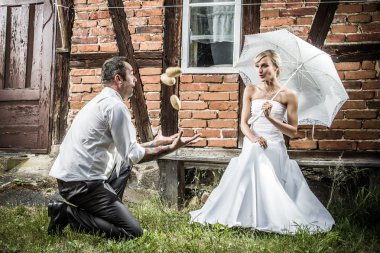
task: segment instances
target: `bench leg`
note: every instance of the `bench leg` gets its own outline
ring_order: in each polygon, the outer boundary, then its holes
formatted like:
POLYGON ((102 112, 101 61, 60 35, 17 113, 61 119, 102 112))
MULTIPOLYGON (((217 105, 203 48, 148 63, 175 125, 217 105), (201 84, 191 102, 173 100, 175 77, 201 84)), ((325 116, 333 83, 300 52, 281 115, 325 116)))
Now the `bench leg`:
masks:
POLYGON ((178 208, 182 203, 184 198, 185 182, 185 177, 184 164, 182 161, 164 160, 158 160, 158 163, 160 171, 159 191, 161 199, 164 204, 178 208))

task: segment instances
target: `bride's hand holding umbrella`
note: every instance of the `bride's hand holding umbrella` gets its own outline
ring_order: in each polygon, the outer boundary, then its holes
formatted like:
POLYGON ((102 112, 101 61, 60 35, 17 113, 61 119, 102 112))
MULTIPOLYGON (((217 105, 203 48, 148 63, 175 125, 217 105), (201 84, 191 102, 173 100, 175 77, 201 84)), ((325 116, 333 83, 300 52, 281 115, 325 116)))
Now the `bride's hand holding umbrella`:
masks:
POLYGON ((268 101, 264 103, 262 107, 262 110, 265 117, 268 118, 270 117, 271 110, 272 108, 272 104, 268 101))

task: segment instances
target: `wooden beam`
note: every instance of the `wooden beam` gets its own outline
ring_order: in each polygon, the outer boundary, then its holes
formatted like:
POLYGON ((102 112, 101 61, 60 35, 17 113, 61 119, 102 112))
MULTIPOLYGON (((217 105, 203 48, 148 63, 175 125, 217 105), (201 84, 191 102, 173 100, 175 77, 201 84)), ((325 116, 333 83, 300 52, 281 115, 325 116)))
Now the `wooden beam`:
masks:
POLYGON ((332 22, 337 8, 339 4, 337 0, 321 0, 317 11, 314 18, 307 40, 310 43, 319 48, 323 46, 325 40, 332 22))
POLYGON ((322 49, 326 52, 331 55, 332 60, 335 62, 345 62, 369 60, 380 60, 380 43, 364 43, 366 44, 343 45, 325 45, 322 49))
MULTIPOLYGON (((182 0, 164 0, 165 11, 164 14, 165 19, 164 28, 164 55, 162 63, 162 69, 165 71, 167 67, 174 66, 180 66, 181 44, 182 0), (172 5, 176 7, 166 7, 172 5)), ((179 207, 184 196, 184 191, 183 193, 185 176, 184 175, 183 162, 177 161, 164 161, 158 160, 158 164, 160 169, 160 181, 159 193, 162 201, 170 206, 179 207)), ((163 136, 168 136, 178 132, 178 112, 171 105, 170 98, 173 94, 178 95, 180 78, 177 78, 177 85, 173 86, 162 85, 161 94, 161 128, 163 136)))
MULTIPOLYGON (((71 55, 71 60, 76 61, 94 60, 98 59, 102 59, 107 60, 107 59, 118 55, 118 53, 77 53, 71 55)), ((136 52, 135 54, 134 52, 134 57, 140 59, 161 59, 162 57, 162 53, 152 52, 136 52)))
POLYGON ((71 48, 71 41, 72 31, 75 15, 73 5, 74 5, 73 0, 60 0, 60 4, 70 7, 66 8, 58 7, 59 13, 59 19, 60 25, 57 27, 55 36, 56 36, 55 68, 52 108, 52 125, 50 131, 52 134, 51 144, 55 145, 61 143, 66 133, 67 123, 67 117, 69 108, 68 104, 69 92, 70 52, 71 48), (59 50, 58 45, 62 45, 59 50), (61 37, 62 40, 57 39, 61 37))
MULTIPOLYGON (((260 33, 260 10, 261 0, 243 0, 243 7, 242 28, 242 32, 241 49, 244 42, 244 36, 246 35, 260 33)), ((245 85, 239 74, 239 104, 238 121, 238 125, 240 126, 241 115, 242 108, 243 96, 245 85)), ((240 127, 238 129, 238 147, 243 147, 243 141, 244 135, 241 131, 240 127)))
POLYGON ((135 58, 140 59, 157 59, 162 60, 163 54, 160 52, 136 52, 134 53, 135 57, 135 58))
POLYGON ((67 25, 67 21, 65 13, 64 7, 62 7, 64 0, 57 0, 57 1, 58 21, 60 33, 61 43, 61 47, 60 49, 64 51, 68 50, 70 42, 69 41, 67 25))
POLYGON ((70 59, 70 68, 101 68, 105 60, 118 55, 118 53, 81 53, 77 54, 71 54, 70 59))
POLYGON ((163 54, 160 52, 135 52, 135 56, 137 63, 138 67, 150 67, 161 68, 162 66, 162 62, 163 54))
MULTIPOLYGON (((105 60, 115 56, 120 55, 117 53, 81 53, 77 54, 71 54, 70 68, 101 68, 105 60)), ((162 53, 150 52, 135 52, 134 56, 136 60, 138 68, 145 67, 153 67, 162 68, 162 53)), ((65 51, 60 51, 59 49, 58 53, 65 53, 65 51)))
MULTIPOLYGON (((242 28, 242 36, 246 35, 260 33, 260 10, 261 0, 243 0, 243 7, 242 28)), ((243 44, 243 39, 242 41, 242 46, 243 44)))
POLYGON ((75 61, 85 61, 89 60, 93 61, 100 60, 106 60, 110 58, 118 55, 118 53, 78 53, 74 54, 71 54, 70 60, 75 61))
MULTIPOLYGON (((339 160, 343 165, 362 167, 375 167, 379 168, 380 158, 377 151, 335 151, 313 150, 288 150, 289 157, 297 161, 300 166, 313 166, 318 164, 324 166, 331 166, 335 167, 339 160)), ((236 157, 241 153, 241 149, 234 149, 212 148, 207 149, 201 148, 188 148, 178 150, 178 152, 169 154, 159 159, 158 161, 170 160, 172 161, 188 163, 199 163, 222 164, 228 164, 232 158, 236 157)))
POLYGON ((39 126, 40 126, 38 135, 37 146, 36 148, 45 148, 50 149, 51 143, 51 137, 49 132, 51 123, 50 118, 50 113, 52 109, 51 89, 53 85, 54 79, 54 60, 55 48, 53 36, 55 36, 55 19, 55 12, 54 3, 51 1, 44 1, 44 4, 41 6, 43 10, 43 34, 40 34, 43 36, 42 43, 42 59, 41 72, 42 74, 41 79, 41 83, 39 87, 41 92, 39 103, 40 107, 39 114, 39 126))
POLYGON ((134 51, 130 34, 128 27, 127 19, 126 14, 124 10, 124 5, 123 0, 108 0, 109 11, 112 18, 113 26, 116 35, 116 39, 119 51, 119 55, 123 56, 127 56, 129 62, 134 70, 135 76, 137 80, 133 95, 131 98, 131 104, 136 124, 137 131, 139 135, 141 142, 145 142, 149 141, 153 139, 153 135, 151 127, 144 95, 141 78, 138 69, 138 65, 134 56, 134 51))
POLYGON ((144 67, 148 67, 161 68, 162 66, 162 59, 139 59, 137 58, 136 60, 138 68, 144 67))
MULTIPOLYGON (((164 45, 163 71, 165 71, 167 67, 180 65, 181 45, 182 9, 182 0, 166 0, 163 6, 176 6, 165 8, 164 40, 164 45)), ((171 107, 170 98, 173 94, 178 95, 179 85, 180 81, 178 77, 177 81, 178 85, 170 86, 162 85, 161 96, 161 128, 164 136, 168 136, 178 132, 178 111, 171 107)))

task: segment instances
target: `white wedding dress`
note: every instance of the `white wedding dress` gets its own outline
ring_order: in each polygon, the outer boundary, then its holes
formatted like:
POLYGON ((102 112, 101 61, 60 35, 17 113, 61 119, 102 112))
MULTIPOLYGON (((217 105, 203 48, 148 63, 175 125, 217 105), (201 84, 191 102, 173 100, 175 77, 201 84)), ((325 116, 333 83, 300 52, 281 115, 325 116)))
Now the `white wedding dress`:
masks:
MULTIPOLYGON (((241 155, 231 160, 219 184, 210 195, 204 206, 199 210, 190 212, 192 222, 197 222, 203 224, 212 224, 219 223, 229 226, 250 227, 261 231, 283 233, 294 233, 301 229, 307 230, 311 233, 329 231, 334 223, 334 219, 327 210, 310 190, 296 161, 289 159, 282 133, 275 127, 262 115, 251 125, 251 129, 256 135, 264 137, 267 141, 268 146, 265 150, 257 143, 253 143, 245 136, 241 155)), ((278 119, 283 120, 286 110, 286 106, 274 100, 271 114, 278 119)), ((267 100, 261 99, 252 100, 251 112, 253 116, 260 113, 262 105, 267 100)))

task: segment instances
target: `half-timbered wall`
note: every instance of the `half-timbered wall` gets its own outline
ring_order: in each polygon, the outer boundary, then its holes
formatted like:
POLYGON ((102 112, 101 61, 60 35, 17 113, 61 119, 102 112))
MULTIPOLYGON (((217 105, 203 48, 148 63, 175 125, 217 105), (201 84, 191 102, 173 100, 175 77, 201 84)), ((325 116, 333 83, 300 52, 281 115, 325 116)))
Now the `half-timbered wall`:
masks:
MULTIPOLYGON (((70 94, 69 101, 69 123, 84 105, 103 89, 100 83, 101 64, 108 58, 119 54, 127 55, 128 46, 124 39, 128 37, 123 29, 127 27, 131 37, 134 54, 132 61, 136 61, 139 78, 142 84, 143 103, 137 99, 132 104, 126 101, 130 109, 141 110, 134 117, 140 117, 136 124, 138 130, 150 124, 154 127, 159 126, 160 112, 160 95, 161 87, 159 79, 162 69, 163 31, 163 14, 162 1, 109 1, 78 0, 74 2, 76 17, 74 23, 71 52, 70 94), (127 22, 123 23, 119 19, 121 11, 125 11, 127 22), (148 109, 147 115, 148 123, 140 116, 148 109), (113 4, 116 8, 109 11, 108 4, 113 4), (113 26, 113 22, 118 22, 115 30, 113 26), (125 9, 119 9, 123 4, 125 9)), ((150 139, 149 129, 141 129, 147 132, 142 139, 150 139)))
MULTIPOLYGON (((268 1, 246 1, 258 4, 260 9, 260 26, 255 28, 262 32, 285 28, 306 40, 317 43, 324 50, 332 53, 337 68, 350 98, 338 114, 331 128, 316 127, 313 140, 310 127, 301 127, 298 137, 290 141, 290 149, 349 150, 380 150, 379 131, 380 127, 379 110, 380 105, 379 52, 375 50, 371 55, 371 44, 380 43, 380 3, 350 3, 346 1, 335 6, 326 7, 325 11, 333 16, 331 25, 315 17, 324 15, 317 14, 319 3, 298 0, 268 1), (326 27, 327 34, 317 29, 319 25, 326 27), (355 48, 341 46, 355 45, 355 48), (360 47, 363 43, 368 46, 360 47), (367 53, 361 53, 367 49, 367 53)), ((202 147, 219 147, 234 148, 238 147, 239 133, 238 129, 241 89, 238 74, 187 74, 181 76, 177 92, 182 102, 182 108, 178 113, 178 126, 185 131, 185 137, 201 132, 204 138, 193 146, 202 147)), ((112 19, 105 0, 74 0, 75 18, 72 38, 69 107, 69 122, 73 119, 78 111, 103 88, 99 83, 101 63, 110 56, 117 55, 119 51, 112 19)), ((164 45, 166 40, 164 30, 165 19, 164 0, 155 1, 123 1, 129 30, 141 79, 149 117, 153 129, 161 125, 162 108, 161 99, 162 86, 159 82, 159 76, 168 64, 163 62, 164 56, 170 55, 170 49, 164 45)), ((256 19, 245 16, 247 21, 256 19)), ((251 31, 246 26, 242 30, 251 31)), ((167 2, 176 3, 180 2, 172 0, 167 2)))

